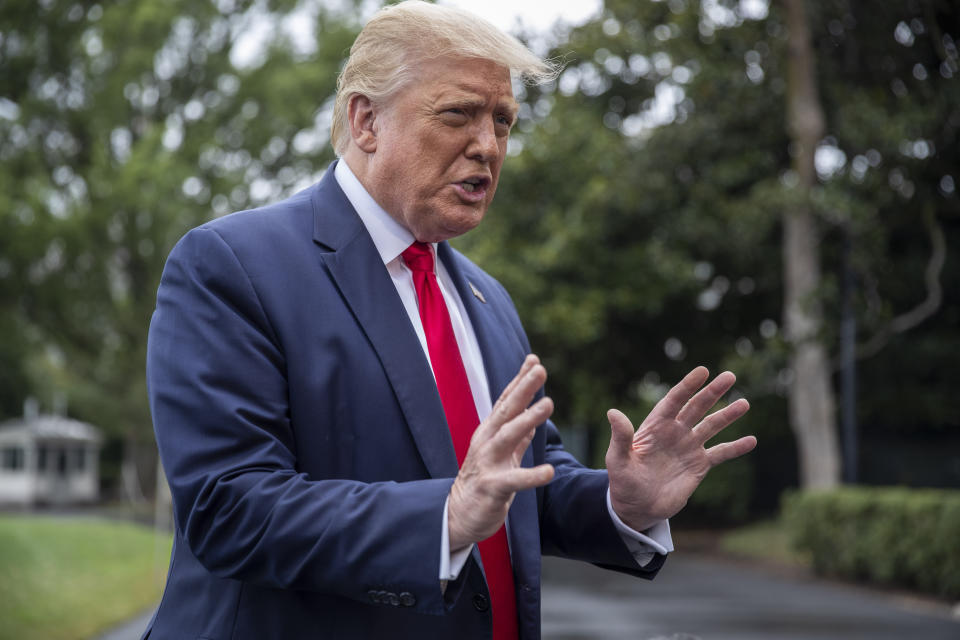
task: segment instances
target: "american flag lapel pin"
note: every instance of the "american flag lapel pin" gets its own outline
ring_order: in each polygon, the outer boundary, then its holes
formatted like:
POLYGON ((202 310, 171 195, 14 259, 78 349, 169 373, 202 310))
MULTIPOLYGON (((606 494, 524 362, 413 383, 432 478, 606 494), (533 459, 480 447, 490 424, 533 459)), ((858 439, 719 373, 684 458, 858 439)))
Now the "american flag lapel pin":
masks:
POLYGON ((473 283, 468 281, 469 286, 474 296, 478 298, 482 303, 487 303, 483 295, 477 287, 473 283))

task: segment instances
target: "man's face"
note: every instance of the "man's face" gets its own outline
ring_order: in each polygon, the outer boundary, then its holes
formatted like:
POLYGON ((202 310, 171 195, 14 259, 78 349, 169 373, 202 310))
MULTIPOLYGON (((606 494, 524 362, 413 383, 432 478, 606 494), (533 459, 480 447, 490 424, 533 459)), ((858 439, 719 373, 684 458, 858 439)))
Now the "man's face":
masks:
POLYGON ((516 118, 517 106, 513 96, 509 71, 488 61, 456 58, 428 61, 417 70, 417 78, 379 109, 375 120, 376 148, 372 157, 369 190, 378 203, 422 242, 435 242, 461 235, 479 224, 494 196, 510 130, 516 118))

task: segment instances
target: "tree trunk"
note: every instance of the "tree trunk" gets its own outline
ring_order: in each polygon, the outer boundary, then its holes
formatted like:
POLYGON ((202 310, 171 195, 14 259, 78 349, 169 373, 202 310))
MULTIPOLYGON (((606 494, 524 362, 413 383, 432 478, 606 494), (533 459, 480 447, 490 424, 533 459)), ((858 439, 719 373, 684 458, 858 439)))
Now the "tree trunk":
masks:
POLYGON ((794 376, 788 395, 790 425, 796 437, 798 448, 801 486, 805 488, 828 488, 840 484, 840 460, 830 362, 821 335, 823 316, 818 290, 821 284, 819 242, 815 219, 810 202, 810 192, 817 182, 814 159, 817 144, 824 134, 824 116, 815 81, 814 58, 803 0, 785 0, 787 12, 788 48, 787 126, 794 148, 793 168, 798 180, 797 187, 801 192, 800 203, 784 212, 783 229, 784 326, 786 337, 792 348, 790 363, 794 376))

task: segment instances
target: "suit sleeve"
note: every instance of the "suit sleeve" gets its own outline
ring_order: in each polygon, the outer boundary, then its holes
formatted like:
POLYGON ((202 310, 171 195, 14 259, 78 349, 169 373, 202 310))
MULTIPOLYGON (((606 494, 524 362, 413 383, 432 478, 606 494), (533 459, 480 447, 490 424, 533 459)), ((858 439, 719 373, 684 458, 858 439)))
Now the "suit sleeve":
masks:
POLYGON ((371 589, 413 594, 418 612, 441 614, 448 608, 438 581, 441 516, 452 478, 398 483, 364 483, 348 480, 313 480, 298 471, 288 405, 288 385, 284 354, 247 273, 216 230, 201 228, 188 233, 170 254, 160 285, 148 341, 147 372, 150 400, 158 446, 171 489, 178 529, 195 557, 213 574, 270 587, 320 591, 369 602, 371 589))
POLYGON ((555 555, 590 562, 604 568, 652 579, 663 565, 666 556, 657 555, 643 568, 639 567, 613 523, 607 510, 606 495, 609 483, 606 471, 586 468, 564 449, 558 431, 549 420, 543 427, 546 431, 546 445, 545 458, 556 470, 554 480, 542 491, 540 512, 541 544, 544 555, 555 555))

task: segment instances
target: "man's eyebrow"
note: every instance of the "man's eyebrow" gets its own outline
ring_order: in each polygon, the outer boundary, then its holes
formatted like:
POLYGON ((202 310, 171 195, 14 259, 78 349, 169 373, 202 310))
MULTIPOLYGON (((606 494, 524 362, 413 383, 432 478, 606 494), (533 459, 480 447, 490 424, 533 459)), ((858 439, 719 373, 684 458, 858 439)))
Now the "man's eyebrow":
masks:
POLYGON ((439 102, 454 102, 466 106, 482 106, 487 102, 477 92, 464 88, 457 88, 442 93, 438 96, 439 102))
POLYGON ((460 92, 443 97, 443 102, 453 102, 466 107, 481 107, 485 105, 486 101, 475 94, 459 93, 460 92))
MULTIPOLYGON (((470 107, 481 107, 485 105, 486 101, 483 97, 473 90, 465 87, 442 94, 439 98, 439 102, 453 102, 470 107)), ((497 101, 496 105, 496 109, 509 111, 514 116, 519 109, 519 104, 512 98, 497 101)))
POLYGON ((514 120, 517 118, 519 110, 519 104, 514 100, 513 100, 499 102, 497 106, 498 108, 506 111, 514 120))

